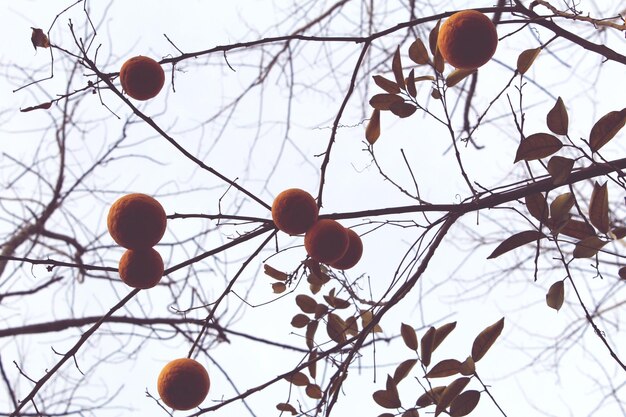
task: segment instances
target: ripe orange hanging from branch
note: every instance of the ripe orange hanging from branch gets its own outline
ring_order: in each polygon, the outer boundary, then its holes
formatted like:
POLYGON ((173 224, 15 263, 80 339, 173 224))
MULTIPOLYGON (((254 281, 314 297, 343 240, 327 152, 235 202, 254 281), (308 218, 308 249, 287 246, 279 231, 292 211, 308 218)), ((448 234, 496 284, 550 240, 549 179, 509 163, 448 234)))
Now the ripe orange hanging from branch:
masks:
POLYGON ((169 362, 160 372, 157 383, 157 389, 162 401, 168 406, 176 410, 188 410, 198 406, 203 402, 209 392, 210 384, 209 376, 205 368, 198 362, 192 359, 186 358, 181 358, 169 362))
POLYGON ((146 289, 156 286, 162 277, 164 270, 164 264, 162 258, 158 252, 152 248, 143 249, 129 250, 124 252, 119 262, 119 271, 120 277, 124 283, 133 288, 146 289))
POLYGON ((160 203, 152 197, 145 194, 137 193, 133 193, 124 196, 115 201, 110 208, 108 213, 107 222, 108 231, 116 243, 128 249, 141 249, 149 248, 158 243, 163 236, 166 228, 166 214, 160 203))
POLYGON ((348 248, 345 254, 341 258, 334 262, 330 264, 331 267, 344 270, 349 269, 355 266, 359 261, 362 255, 363 251, 363 244, 361 239, 359 235, 351 229, 346 229, 348 234, 349 240, 348 248))
POLYGON ((135 99, 144 101, 153 98, 159 93, 163 86, 165 81, 165 75, 161 66, 157 61, 145 56, 137 56, 127 60, 122 66, 120 72, 120 80, 123 90, 131 97, 135 99))
POLYGON ((439 29, 437 41, 437 46, 443 58, 453 66, 460 69, 472 69, 480 67, 489 61, 496 51, 498 40, 496 28, 492 21, 484 14, 475 10, 465 10, 453 14, 445 20, 439 29))
POLYGON ((305 233, 304 244, 305 248, 309 256, 316 261, 327 264, 331 264, 343 257, 348 249, 349 241, 349 236, 346 228, 333 219, 320 219, 305 233))
POLYGON ((291 188, 283 191, 277 195, 272 205, 271 211, 273 220, 277 228, 282 231, 291 235, 295 235, 304 233, 316 222, 318 215, 318 207, 316 201, 308 192, 295 188, 291 188))

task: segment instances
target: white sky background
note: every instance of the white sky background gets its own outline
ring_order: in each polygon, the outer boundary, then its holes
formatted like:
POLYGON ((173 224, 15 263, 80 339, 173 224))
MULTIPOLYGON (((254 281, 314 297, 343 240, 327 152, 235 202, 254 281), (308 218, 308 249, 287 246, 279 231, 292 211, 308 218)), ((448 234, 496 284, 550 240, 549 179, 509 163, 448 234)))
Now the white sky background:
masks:
MULTIPOLYGON (((488 244, 467 255, 474 245, 460 225, 455 226, 416 290, 381 322, 386 335, 398 334, 401 321, 417 326, 457 320, 457 328, 434 356, 433 363, 450 356, 462 361, 469 353, 474 335, 503 316, 507 318, 503 336, 479 364, 477 370, 509 417, 538 415, 532 404, 548 415, 588 416, 603 396, 593 379, 624 381, 624 374, 614 370, 605 349, 589 330, 578 343, 586 349, 573 348, 557 363, 548 359, 529 368, 533 355, 582 313, 572 294, 566 292, 566 304, 558 314, 544 305, 545 289, 562 276, 545 274, 533 284, 531 263, 517 272, 496 276, 492 272, 512 266, 526 254, 510 254, 495 261, 484 260, 502 238, 529 226, 503 212, 482 212, 479 226, 469 214, 463 223, 473 234, 486 236, 488 244)), ((268 202, 284 188, 299 187, 316 194, 321 160, 313 156, 323 151, 361 46, 294 43, 295 96, 291 105, 292 123, 286 133, 287 96, 285 77, 272 74, 261 103, 257 92, 242 102, 222 132, 224 120, 201 124, 254 79, 261 55, 257 49, 227 54, 235 73, 224 66, 222 54, 182 62, 176 75, 176 92, 164 91, 155 99, 140 106, 185 147, 224 175, 234 178, 268 202), (331 77, 329 59, 337 66, 338 78, 331 77)), ((285 35, 302 24, 288 20, 289 2, 250 1, 212 2, 149 1, 114 2, 98 30, 99 60, 102 70, 115 73, 126 58, 140 54, 158 58, 177 54, 164 33, 185 53, 266 36, 285 35)), ((224 187, 216 178, 198 170, 146 126, 135 124, 129 130, 131 146, 116 155, 149 155, 153 160, 126 158, 110 163, 89 180, 88 186, 107 191, 68 202, 78 216, 95 229, 83 233, 104 234, 107 206, 123 192, 138 191, 155 195, 169 213, 216 213, 224 187)), ((190 345, 181 339, 149 342, 140 346, 132 341, 132 331, 143 332, 129 326, 117 328, 126 334, 99 338, 83 346, 78 357, 83 372, 105 355, 112 362, 96 368, 90 380, 95 385, 76 394, 94 401, 123 387, 110 409, 95 412, 99 416, 166 414, 143 391, 156 395, 156 375, 168 360, 186 355, 190 345)), ((451 152, 444 153, 450 142, 446 132, 419 113, 403 121, 383 113, 381 139, 374 147, 382 167, 408 189, 412 186, 399 150, 404 148, 426 201, 451 204, 468 195, 451 152)), ((329 169, 322 213, 342 212, 415 203, 381 178, 365 148, 362 120, 369 116, 368 95, 379 92, 372 82, 367 93, 356 91, 341 124, 348 126, 339 130, 329 169)), ((609 62, 597 73, 600 58, 572 46, 555 57, 543 53, 527 75, 564 100, 570 112, 571 137, 586 137, 593 122, 609 111, 624 107, 623 66, 609 62)), ((293 300, 295 294, 308 293, 305 281, 289 296, 265 305, 275 297, 258 261, 245 272, 234 290, 256 308, 247 308, 234 296, 226 303, 233 328, 304 348, 302 337, 288 323, 298 311, 293 300)), ((14 94, 15 79, 0 79, 2 106, 0 133, 3 152, 28 162, 43 135, 38 129, 49 124, 49 112, 18 113, 18 109, 44 102, 65 90, 67 67, 55 68, 55 78, 14 94)), ((28 305, 0 304, 0 328, 75 316, 102 315, 129 291, 102 279, 67 286, 53 295, 29 299, 28 305)), ((70 3, 59 1, 0 2, 0 37, 5 40, 0 55, 3 75, 24 76, 14 67, 39 68, 36 78, 49 73, 49 51, 32 49, 29 27, 48 28, 57 13, 70 3)), ((486 188, 523 175, 512 163, 518 139, 506 101, 500 99, 476 137, 486 150, 462 149, 470 176, 486 188)), ((210 353, 243 392, 295 366, 302 358, 275 348, 266 348, 233 336, 230 344, 217 345, 210 353)), ((353 369, 333 414, 377 415, 386 412, 372 401, 371 392, 384 387, 385 376, 400 362, 413 356, 400 342, 376 344, 376 372, 372 368, 373 350, 364 349, 361 370, 353 369)), ((19 377, 11 361, 25 364, 26 372, 35 379, 58 360, 50 348, 63 352, 75 343, 81 333, 76 328, 60 333, 0 340, 2 360, 12 380, 19 380, 20 397, 29 392, 30 384, 19 377)), ((353 279, 365 273, 375 294, 381 295, 417 232, 387 225, 364 236, 365 258, 347 275, 353 279)), ((91 121, 86 139, 73 142, 75 165, 92 158, 117 139, 130 110, 115 95, 103 91, 102 98, 122 120, 112 117, 95 96, 84 98, 82 118, 91 121)), ((500 43, 495 59, 480 70, 477 102, 483 106, 507 83, 519 51, 539 45, 528 29, 500 43)), ((207 222, 171 220, 160 251, 169 266, 227 241, 237 230, 224 227, 181 249, 166 244, 195 234, 207 222)), ((240 264, 261 240, 194 266, 207 297, 219 295, 240 264)), ((555 101, 530 83, 525 87, 526 132, 546 131, 545 115, 555 101)), ((169 289, 157 288, 141 293, 121 314, 168 316, 169 289)), ((285 381, 248 398, 257 415, 278 415, 274 405, 287 400, 289 386, 285 381)), ((301 240, 280 234, 280 246, 292 248, 269 259, 268 264, 286 271, 293 270, 305 255, 301 240)), ((221 203, 226 213, 270 217, 262 207, 231 192, 221 203)), ((67 28, 68 18, 82 28, 85 17, 79 7, 59 18, 50 40, 74 50, 67 28)), ((233 389, 213 364, 205 360, 213 384, 205 405, 234 396, 233 389)), ((397 2, 387 3, 389 17, 375 30, 381 30, 407 19, 397 2)), ((44 268, 23 268, 21 279, 31 286, 49 277, 44 268)), ((399 385, 407 404, 422 393, 417 383, 409 377, 399 385)), ((355 26, 348 17, 338 17, 326 35, 346 35, 355 26)), ((496 417, 499 413, 484 394, 475 415, 496 417)), ((425 14, 467 7, 465 2, 437 2, 425 14)), ((625 54, 623 34, 607 33, 606 44, 625 54)), ((341 222, 361 233, 374 229, 367 218, 341 222)), ((212 413, 217 416, 247 415, 240 402, 212 413)), ((626 354, 624 329, 611 329, 616 351, 626 354)), ((105 266, 116 266, 121 250, 112 247, 101 254, 105 266)), ((101 2, 92 2, 94 24, 102 21, 101 2)), ((17 282, 0 282, 0 292, 24 288, 17 282)), ((621 411, 609 402, 598 415, 619 415, 621 411)), ((612 144, 606 155, 623 156, 623 146, 612 144)), ((399 40, 392 37, 374 45, 391 49, 399 40)), ((64 377, 80 378, 71 364, 65 365, 64 377)), ((5 392, 0 391, 0 411, 10 409, 5 392)), ((499 36, 517 29, 519 25, 501 25, 499 36)), ((594 29, 581 23, 579 33, 582 37, 594 29)), ((98 330, 104 335, 117 329, 111 324, 98 330)), ((403 215, 393 219, 422 220, 417 216, 403 215)), ((491 6, 491 2, 471 2, 473 7, 491 6)), ((596 13, 588 1, 578 7, 596 13)), ((420 28, 423 40, 433 25, 420 28)), ((273 255, 270 244, 261 260, 273 255)), ((554 43, 556 53, 567 44, 554 43)), ((543 42, 552 35, 539 31, 543 42)), ((426 103, 427 88, 419 93, 426 103)), ((511 87, 512 102, 519 100, 511 87)), ((294 390, 292 405, 300 397, 294 390)), ((79 77, 76 88, 87 82, 79 77)), ((168 81, 172 68, 165 67, 168 81)), ((402 51, 407 66, 406 45, 402 51)), ((113 243, 106 234, 103 243, 113 243)))

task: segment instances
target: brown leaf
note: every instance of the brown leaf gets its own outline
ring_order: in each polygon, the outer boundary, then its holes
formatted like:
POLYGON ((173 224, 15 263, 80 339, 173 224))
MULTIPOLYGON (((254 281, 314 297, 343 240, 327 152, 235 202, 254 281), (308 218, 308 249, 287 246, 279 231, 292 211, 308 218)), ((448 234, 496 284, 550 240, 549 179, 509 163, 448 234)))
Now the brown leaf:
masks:
POLYGON ((381 414, 377 417, 395 417, 395 415, 391 413, 384 413, 382 414, 381 414))
POLYGON ((353 316, 349 316, 345 321, 345 326, 346 326, 345 330, 346 336, 357 336, 359 332, 357 318, 353 316))
POLYGON ((281 282, 276 282, 278 283, 272 283, 271 285, 274 293, 278 294, 282 293, 287 289, 286 284, 285 284, 281 282))
POLYGON ((273 278, 280 281, 285 281, 288 279, 289 275, 283 272, 277 270, 269 265, 265 264, 264 265, 264 273, 272 278, 273 278))
POLYGON ((330 306, 336 309, 343 309, 347 308, 351 306, 351 303, 346 300, 336 297, 333 295, 325 295, 324 298, 330 306))
POLYGON ((307 366, 311 378, 315 379, 316 377, 316 367, 317 361, 316 363, 317 355, 317 350, 312 350, 309 355, 308 359, 309 363, 308 368, 307 366))
POLYGON ((436 329, 433 344, 433 352, 437 348, 450 333, 454 330, 456 326, 456 322, 452 322, 444 324, 436 329))
POLYGON ((299 386, 306 386, 309 384, 309 380, 307 376, 304 373, 300 372, 296 372, 292 374, 285 377, 285 379, 294 385, 299 386))
POLYGON ((468 356, 465 361, 461 364, 459 371, 462 375, 466 376, 473 375, 475 372, 475 363, 472 357, 468 356))
POLYGON ((480 392, 475 390, 469 390, 460 394, 450 405, 450 417, 462 417, 467 415, 473 411, 477 405, 480 399, 480 392))
POLYGON ((431 97, 437 100, 440 99, 441 99, 441 94, 437 89, 433 88, 431 92, 431 97))
POLYGON ((394 95, 399 94, 401 90, 395 81, 392 81, 384 77, 376 74, 373 78, 375 83, 381 88, 388 93, 394 95))
POLYGON ((484 329, 476 338, 473 343, 471 356, 474 362, 478 362, 486 353, 494 343, 501 333, 503 329, 504 323, 504 317, 500 319, 500 320, 484 329))
POLYGON ((562 219, 564 219, 574 205, 575 203, 575 196, 571 193, 565 193, 558 196, 554 199, 550 205, 550 209, 551 217, 555 222, 559 222, 562 219))
POLYGON ((435 26, 431 31, 429 34, 429 47, 432 55, 435 55, 435 53, 437 49, 437 44, 439 28, 440 28, 441 20, 438 20, 437 24, 435 26))
POLYGON ((414 69, 411 69, 407 78, 405 81, 407 91, 411 97, 415 98, 417 95, 416 87, 416 83, 414 69))
POLYGON ((534 48, 523 51, 518 57, 517 62, 517 70, 520 74, 524 74, 531 66, 541 51, 541 48, 534 48))
POLYGON ((437 49, 434 55, 434 67, 437 72, 441 74, 444 72, 445 68, 445 61, 439 49, 437 49))
POLYGON ((321 389, 318 385, 314 384, 308 384, 306 387, 305 391, 307 396, 313 399, 321 399, 322 397, 322 393, 321 389))
POLYGON ((624 126, 626 123, 626 107, 620 111, 611 111, 597 121, 592 128, 589 137, 589 141, 592 152, 596 152, 612 139, 624 126))
POLYGON ((442 393, 438 403, 437 404, 435 412, 435 416, 439 415, 442 412, 446 409, 455 398, 460 394, 470 381, 470 378, 466 377, 462 377, 457 379, 450 383, 442 393))
POLYGON ((297 314, 292 318, 291 323, 293 327, 299 328, 303 328, 307 326, 307 325, 310 321, 309 317, 303 314, 297 314))
POLYGON ((295 299, 296 303, 304 313, 312 314, 315 313, 315 308, 316 310, 317 303, 312 297, 302 294, 297 295, 295 299))
POLYGON ((399 398, 394 396, 385 390, 379 390, 373 393, 373 397, 374 401, 383 408, 394 409, 401 407, 401 403, 399 398))
POLYGON ((389 392, 392 396, 397 397, 399 398, 399 394, 397 388, 397 384, 394 380, 391 375, 387 375, 386 384, 386 391, 389 392))
POLYGON ((408 375, 414 366, 418 361, 415 359, 410 359, 404 361, 397 366, 394 372, 393 379, 396 384, 398 383, 408 375))
POLYGON ((380 117, 380 109, 374 109, 366 127, 365 134, 366 139, 371 146, 377 141, 380 136, 381 132, 380 117))
MULTIPOLYGON (((362 326, 363 328, 367 327, 372 320, 373 319, 373 315, 371 311, 367 310, 361 310, 360 314, 362 321, 362 326)), ((375 333, 377 333, 382 332, 382 328, 377 324, 376 324, 371 331, 375 333)))
POLYGON ((622 267, 618 270, 618 274, 619 276, 622 280, 626 280, 626 267, 622 267))
POLYGON ((563 101, 559 96, 553 108, 548 112, 546 119, 547 125, 550 130, 554 133, 560 135, 566 135, 568 131, 568 114, 563 101))
POLYGON ((549 307, 559 311, 564 301, 564 281, 560 280, 551 285, 546 295, 546 302, 549 307))
POLYGON ((430 327, 425 334, 421 337, 421 359, 423 366, 427 367, 430 365, 431 359, 434 343, 434 338, 436 331, 435 327, 430 327))
POLYGON ((42 29, 36 28, 32 28, 31 26, 32 32, 31 37, 31 41, 35 49, 35 51, 37 47, 46 48, 50 47, 49 39, 42 29))
POLYGON ((591 236, 595 236, 595 232, 594 228, 587 223, 579 220, 569 219, 563 228, 561 228, 560 233, 570 237, 576 238, 581 240, 591 236))
POLYGON ((418 346, 418 342, 416 333, 413 327, 407 324, 401 323, 401 335, 404 342, 407 347, 412 350, 417 350, 418 346))
POLYGON ((370 99, 369 104, 374 108, 380 110, 390 110, 391 105, 395 103, 400 103, 404 102, 403 98, 397 95, 391 94, 376 94, 370 99))
POLYGON ((22 109, 19 110, 22 112, 28 112, 39 109, 48 109, 51 107, 52 103, 53 102, 47 102, 38 105, 29 107, 22 109))
POLYGON ((405 87, 403 72, 401 60, 400 50, 398 46, 392 60, 392 69, 397 85, 402 89, 406 88, 405 87))
POLYGON ((589 220, 601 233, 608 233, 609 229, 609 218, 608 195, 607 183, 605 182, 602 186, 595 182, 590 201, 589 208, 589 220))
POLYGON ((445 377, 449 376, 454 375, 460 372, 461 362, 455 359, 445 359, 433 366, 433 367, 425 376, 428 378, 436 378, 445 377))
POLYGON ((420 38, 417 38, 410 46, 408 51, 409 57, 412 61, 419 65, 423 65, 428 64, 429 60, 430 60, 428 52, 424 44, 420 38))
POLYGON ((316 320, 322 317, 327 313, 329 309, 327 305, 325 304, 319 303, 315 308, 314 316, 316 320))
POLYGON ((573 253, 573 258, 590 258, 595 256, 598 252, 607 242, 600 239, 596 236, 592 236, 582 240, 577 243, 573 253))
POLYGON ((428 391, 423 394, 417 399, 416 404, 419 407, 426 407, 437 402, 442 394, 446 387, 447 386, 437 386, 428 391))
POLYGON ((446 78, 446 83, 448 87, 452 87, 457 84, 468 76, 476 72, 478 69, 454 69, 446 78))
POLYGON ((416 408, 412 408, 407 410, 402 414, 402 417, 419 417, 419 413, 417 409, 416 408))
POLYGON ((521 160, 529 161, 544 158, 551 155, 561 149, 563 145, 561 141, 553 135, 546 133, 537 133, 529 136, 521 142, 517 150, 514 162, 515 163, 521 160))
POLYGON ((280 411, 285 412, 289 412, 293 415, 297 415, 298 413, 296 409, 291 405, 287 403, 280 403, 276 405, 276 408, 280 411))
POLYGON ((529 195, 525 197, 525 203, 528 210, 531 215, 535 218, 545 224, 549 216, 549 210, 546 199, 542 193, 535 193, 529 195))
POLYGON ((624 238, 625 236, 626 238, 626 227, 615 227, 617 228, 613 228, 610 233, 612 235, 613 239, 619 240, 624 238))
POLYGON ((391 104, 390 108, 389 110, 397 116, 401 118, 405 118, 410 116, 416 112, 417 108, 414 104, 407 102, 401 101, 403 102, 398 102, 391 104))
POLYGON ((552 156, 549 161, 547 166, 547 170, 552 178, 553 185, 561 185, 566 183, 572 170, 574 164, 574 160, 565 157, 557 156, 552 156))
POLYGON ((311 350, 313 349, 314 345, 314 336, 316 331, 318 327, 318 321, 312 321, 307 324, 307 327, 305 337, 307 345, 307 347, 311 350))
POLYGON ((327 333, 330 338, 337 343, 342 343, 346 341, 345 328, 346 328, 345 321, 337 315, 333 313, 329 313, 327 321, 327 333))
POLYGON ((545 237, 541 232, 534 230, 529 230, 514 234, 500 243, 496 249, 486 258, 488 259, 492 259, 512 250, 545 237))

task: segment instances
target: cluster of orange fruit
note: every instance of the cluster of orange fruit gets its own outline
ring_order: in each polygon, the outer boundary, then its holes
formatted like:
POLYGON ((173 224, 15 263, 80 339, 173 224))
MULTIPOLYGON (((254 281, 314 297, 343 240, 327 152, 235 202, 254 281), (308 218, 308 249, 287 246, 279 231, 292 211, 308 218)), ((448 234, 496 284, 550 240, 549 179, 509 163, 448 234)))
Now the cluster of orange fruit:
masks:
POLYGON ((344 227, 338 222, 332 219, 318 219, 318 207, 314 198, 304 190, 293 188, 279 193, 273 202, 271 211, 273 220, 278 229, 291 235, 305 234, 304 245, 309 256, 313 259, 337 269, 349 269, 356 265, 362 256, 363 244, 358 234, 352 230, 344 227))
POLYGON ((124 196, 115 201, 109 209, 107 220, 108 231, 115 242, 126 249, 119 262, 119 273, 122 281, 131 287, 142 289, 152 288, 158 284, 164 272, 164 265, 161 255, 152 247, 160 241, 164 234, 166 227, 166 214, 160 203, 152 197, 142 193, 133 193, 124 196))

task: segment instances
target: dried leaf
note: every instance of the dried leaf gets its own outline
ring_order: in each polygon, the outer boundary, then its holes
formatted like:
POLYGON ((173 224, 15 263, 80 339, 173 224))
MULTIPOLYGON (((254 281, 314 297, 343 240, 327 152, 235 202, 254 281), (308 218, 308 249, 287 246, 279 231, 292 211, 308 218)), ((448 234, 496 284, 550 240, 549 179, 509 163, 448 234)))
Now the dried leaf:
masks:
POLYGON ((369 104, 374 108, 380 110, 390 110, 391 105, 395 103, 402 103, 404 102, 403 98, 397 95, 391 94, 376 94, 370 99, 369 104))
POLYGON ((611 230, 610 235, 611 235, 613 239, 619 240, 624 238, 625 236, 626 238, 626 227, 616 227, 611 230))
POLYGON ((433 88, 431 92, 431 97, 437 100, 440 99, 441 99, 441 94, 437 89, 433 88))
POLYGON ((456 322, 452 322, 444 324, 436 329, 433 344, 433 352, 437 348, 450 333, 454 330, 456 326, 456 322))
POLYGON ((561 149, 563 145, 561 141, 553 135, 546 133, 537 133, 529 136, 521 142, 517 150, 514 162, 515 163, 521 160, 529 161, 544 158, 551 155, 561 149))
POLYGON ((500 320, 484 329, 476 338, 473 343, 471 356, 474 362, 478 362, 486 353, 494 343, 501 333, 503 329, 504 323, 504 317, 500 319, 500 320))
POLYGON ((308 378, 304 373, 300 372, 296 372, 292 374, 285 377, 285 379, 291 383, 292 384, 298 386, 306 386, 310 383, 308 378))
POLYGON ((592 152, 596 152, 612 139, 624 126, 626 123, 626 107, 620 111, 611 111, 597 121, 592 128, 589 137, 589 141, 592 152))
POLYGON ((542 193, 535 193, 529 195, 525 197, 525 203, 528 210, 531 215, 542 223, 546 222, 549 216, 549 210, 546 199, 542 193))
POLYGON ((310 353, 308 358, 309 364, 307 367, 311 378, 315 379, 316 377, 317 354, 317 350, 312 350, 310 353))
POLYGON ((314 336, 318 327, 318 321, 312 321, 307 324, 307 327, 305 337, 307 345, 307 347, 311 350, 313 349, 314 345, 314 336))
POLYGON ((337 343, 342 343, 346 341, 345 328, 346 328, 345 321, 337 315, 333 313, 329 313, 327 321, 327 333, 330 338, 337 343))
POLYGON ((430 327, 426 333, 422 336, 421 341, 421 358, 422 364, 427 368, 430 364, 434 343, 434 338, 436 331, 435 327, 430 327))
POLYGON ((549 161, 547 166, 547 170, 552 178, 553 184, 556 185, 561 185, 566 183, 572 170, 574 164, 574 160, 565 157, 557 156, 552 156, 549 161))
POLYGON ((465 361, 461 364, 459 371, 462 375, 466 376, 473 375, 475 372, 475 363, 472 357, 468 356, 465 361))
POLYGON ((301 294, 296 296, 295 301, 299 308, 305 313, 311 314, 315 313, 316 305, 317 307, 317 302, 311 297, 307 295, 301 294))
POLYGON ((373 393, 373 397, 374 401, 379 405, 384 408, 391 409, 395 409, 401 407, 401 403, 399 398, 394 396, 385 390, 379 390, 373 393))
POLYGON ((390 107, 391 112, 397 116, 401 118, 405 118, 410 116, 416 112, 417 108, 414 104, 408 102, 399 102, 393 103, 390 107))
POLYGON ((32 28, 31 26, 32 32, 31 37, 31 41, 35 49, 35 51, 37 47, 46 48, 50 47, 49 39, 42 29, 36 28, 32 28))
POLYGON ((318 385, 314 384, 309 384, 308 386, 307 384, 305 391, 307 396, 313 399, 321 399, 322 397, 322 393, 321 389, 318 385))
POLYGON ((416 87, 416 83, 414 69, 411 69, 407 78, 405 81, 407 91, 411 97, 415 98, 417 95, 416 87))
POLYGON ((437 49, 437 44, 439 28, 440 28, 441 20, 438 20, 437 24, 435 26, 431 31, 429 34, 429 47, 432 55, 435 55, 435 53, 437 49))
POLYGON ((416 405, 419 407, 426 407, 437 402, 442 394, 446 387, 447 386, 437 386, 426 392, 419 397, 416 401, 416 405))
POLYGON ((272 278, 273 278, 280 281, 285 281, 288 279, 289 275, 283 272, 277 270, 269 265, 265 264, 264 265, 264 273, 272 278))
POLYGON ((596 236, 592 236, 582 240, 577 243, 573 253, 573 258, 590 258, 595 256, 598 252, 607 242, 602 240, 596 236))
POLYGON ((280 403, 276 405, 276 408, 280 411, 285 412, 289 412, 293 415, 297 415, 298 413, 296 409, 291 405, 287 403, 280 403))
POLYGON ((530 230, 517 233, 513 235, 501 242, 495 250, 489 255, 487 259, 492 259, 512 250, 545 237, 544 233, 534 230, 530 230))
POLYGON ((450 417, 462 417, 467 415, 473 411, 477 405, 480 399, 480 392, 475 390, 469 390, 460 394, 450 405, 450 417))
POLYGON ((568 114, 563 101, 559 96, 553 108, 548 112, 546 119, 547 125, 550 130, 554 133, 560 135, 566 135, 568 131, 568 114))
POLYGON ((401 90, 395 81, 392 81, 384 77, 376 74, 373 78, 375 83, 381 88, 385 91, 390 94, 399 94, 401 90))
POLYGON ((29 107, 22 109, 19 110, 22 112, 28 112, 39 109, 48 109, 51 107, 52 103, 53 102, 47 102, 38 105, 29 107))
POLYGON ((568 220, 563 228, 561 228, 560 233, 570 237, 576 238, 581 240, 591 236, 595 236, 595 232, 594 228, 587 223, 582 221, 570 219, 568 220))
POLYGON ((377 417, 395 417, 395 415, 391 413, 384 413, 382 414, 381 414, 377 417))
POLYGON ((442 394, 437 404, 435 412, 435 416, 439 415, 442 412, 446 409, 455 398, 460 394, 470 381, 470 378, 466 377, 462 377, 455 380, 446 387, 442 394))
POLYGON ((571 193, 565 193, 558 196, 554 199, 550 205, 551 218, 556 222, 566 217, 566 216, 574 205, 575 203, 575 196, 571 193))
POLYGON ((397 366, 394 372, 393 379, 396 384, 398 383, 408 375, 414 366, 418 361, 415 359, 410 359, 404 361, 397 366))
POLYGON ((564 300, 564 281, 560 280, 551 285, 546 295, 546 302, 549 307, 559 311, 563 304, 564 300))
POLYGON ((417 350, 418 346, 418 342, 416 333, 413 327, 409 325, 402 323, 401 326, 401 335, 404 342, 407 347, 412 350, 417 350))
POLYGON ((596 182, 595 182, 590 201, 589 208, 589 220, 601 233, 608 233, 609 229, 609 218, 608 195, 607 183, 600 185, 596 182))
POLYGON ((446 78, 446 83, 448 87, 452 87, 457 84, 468 76, 476 72, 478 69, 454 69, 446 78))
POLYGON ((541 51, 541 48, 534 48, 523 51, 518 57, 517 62, 517 70, 520 74, 524 74, 531 66, 541 51))
MULTIPOLYGON (((367 310, 361 310, 360 314, 362 321, 362 326, 363 328, 367 327, 372 320, 373 319, 373 315, 371 311, 367 310)), ((376 324, 371 331, 375 333, 379 333, 382 332, 382 328, 377 324, 376 324)))
POLYGON ((357 336, 359 332, 358 327, 357 319, 356 317, 350 316, 345 321, 345 332, 347 336, 357 336))
POLYGON ((299 328, 303 328, 307 326, 307 325, 310 321, 309 317, 303 314, 297 314, 292 318, 291 323, 293 327, 299 328))
POLYGON ((406 88, 405 87, 403 72, 401 60, 400 50, 398 46, 392 60, 392 69, 397 85, 402 89, 406 88))
POLYGON ((283 282, 280 282, 276 283, 272 283, 271 285, 274 293, 278 294, 282 293, 287 289, 286 284, 282 283, 283 282))
POLYGON ((377 141, 380 136, 381 132, 380 117, 380 109, 374 109, 366 127, 365 134, 366 139, 371 146, 377 141))
POLYGON ((434 67, 437 72, 441 74, 444 72, 445 68, 445 61, 439 50, 437 49, 434 55, 434 67))
POLYGON ((314 316, 316 320, 326 315, 329 309, 327 305, 319 303, 315 308, 314 316))
POLYGON ((428 64, 429 60, 430 60, 428 52, 424 44, 420 38, 417 38, 410 46, 408 51, 409 57, 412 61, 419 65, 423 65, 428 64))
POLYGON ((444 359, 435 365, 425 376, 428 378, 436 378, 445 377, 449 376, 454 375, 460 372, 461 362, 455 359, 444 359))
POLYGON ((416 408, 412 408, 407 410, 402 414, 402 417, 419 417, 419 413, 417 409, 416 408))

